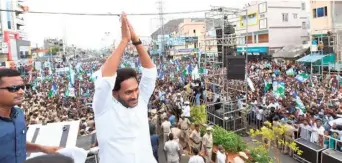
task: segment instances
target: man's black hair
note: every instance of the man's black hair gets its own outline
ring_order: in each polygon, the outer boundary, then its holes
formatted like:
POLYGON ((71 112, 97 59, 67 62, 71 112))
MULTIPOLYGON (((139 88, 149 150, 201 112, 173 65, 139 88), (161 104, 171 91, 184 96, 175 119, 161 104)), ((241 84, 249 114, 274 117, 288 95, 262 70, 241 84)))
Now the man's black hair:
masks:
POLYGON ((34 157, 34 158, 26 160, 24 163, 74 163, 74 160, 72 158, 61 155, 44 155, 42 156, 34 157))
POLYGON ((193 153, 194 155, 198 155, 199 154, 199 150, 197 148, 193 148, 193 153))
POLYGON ((126 80, 130 78, 135 78, 138 82, 137 75, 137 74, 135 70, 131 68, 124 68, 117 70, 117 75, 114 88, 113 91, 119 91, 121 88, 121 83, 126 80))
POLYGON ((174 138, 174 136, 171 132, 168 137, 169 137, 169 140, 173 140, 174 138))
POLYGON ((0 84, 1 82, 1 78, 6 77, 15 77, 20 76, 20 72, 16 70, 6 68, 4 69, 0 69, 0 84))

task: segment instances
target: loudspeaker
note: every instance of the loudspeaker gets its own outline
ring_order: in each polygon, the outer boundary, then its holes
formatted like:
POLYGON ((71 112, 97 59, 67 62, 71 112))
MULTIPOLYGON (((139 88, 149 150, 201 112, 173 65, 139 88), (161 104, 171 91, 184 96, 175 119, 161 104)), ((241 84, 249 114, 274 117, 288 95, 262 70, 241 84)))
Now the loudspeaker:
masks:
POLYGON ((245 56, 228 56, 230 55, 226 56, 227 62, 227 79, 234 80, 244 80, 245 78, 245 56))

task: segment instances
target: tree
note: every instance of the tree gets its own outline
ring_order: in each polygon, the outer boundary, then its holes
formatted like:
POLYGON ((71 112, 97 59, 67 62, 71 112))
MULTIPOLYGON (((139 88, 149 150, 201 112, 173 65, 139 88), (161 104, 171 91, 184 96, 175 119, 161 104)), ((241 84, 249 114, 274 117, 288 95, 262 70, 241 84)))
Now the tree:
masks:
POLYGON ((50 53, 48 54, 56 55, 59 50, 59 47, 57 46, 52 46, 53 47, 50 47, 48 52, 50 53))
MULTIPOLYGON (((289 147, 292 151, 298 155, 300 155, 303 153, 294 141, 285 141, 282 137, 283 134, 289 129, 284 125, 280 125, 274 126, 269 122, 267 121, 263 127, 259 130, 250 129, 249 133, 252 138, 254 138, 258 136, 262 136, 263 142, 257 141, 257 147, 251 150, 251 156, 256 155, 254 156, 259 158, 254 158, 256 162, 261 162, 261 161, 256 159, 263 159, 261 160, 265 162, 273 162, 273 159, 269 156, 265 156, 265 154, 269 154, 269 152, 273 149, 277 149, 277 148, 276 144, 289 147), (254 153, 259 153, 258 152, 262 154, 256 154, 254 153)), ((279 150, 275 150, 276 155, 274 163, 275 162, 280 163, 280 152, 279 150)))

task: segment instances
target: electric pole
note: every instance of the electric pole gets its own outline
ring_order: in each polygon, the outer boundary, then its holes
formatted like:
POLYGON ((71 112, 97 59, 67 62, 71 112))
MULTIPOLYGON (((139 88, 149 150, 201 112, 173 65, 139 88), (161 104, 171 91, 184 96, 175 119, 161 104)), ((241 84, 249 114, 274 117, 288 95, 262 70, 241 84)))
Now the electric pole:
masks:
POLYGON ((157 2, 158 6, 158 8, 159 14, 158 12, 160 25, 161 32, 160 30, 161 40, 161 44, 160 42, 161 48, 160 46, 161 52, 160 50, 161 54, 160 57, 161 61, 163 61, 165 53, 165 40, 164 36, 165 38, 164 29, 164 4, 163 0, 161 0, 157 2))

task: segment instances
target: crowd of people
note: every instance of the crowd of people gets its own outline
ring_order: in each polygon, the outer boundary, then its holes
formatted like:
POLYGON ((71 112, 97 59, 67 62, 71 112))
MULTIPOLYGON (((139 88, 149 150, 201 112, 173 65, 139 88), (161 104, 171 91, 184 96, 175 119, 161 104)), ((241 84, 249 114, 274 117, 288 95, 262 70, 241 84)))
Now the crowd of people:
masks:
MULTIPOLYGON (((339 75, 310 76, 307 67, 297 63, 273 60, 269 61, 248 62, 248 76, 252 82, 248 92, 248 103, 251 109, 248 118, 250 123, 255 122, 259 129, 266 120, 275 124, 279 122, 289 125, 291 129, 285 134, 292 139, 300 137, 328 148, 341 149, 341 143, 335 141, 341 139, 341 128, 342 122, 338 115, 342 113, 341 95, 339 87, 339 75)), ((94 84, 96 80, 96 72, 104 62, 103 58, 66 63, 50 62, 42 64, 42 69, 35 69, 26 75, 24 79, 31 84, 31 89, 27 89, 25 94, 26 98, 21 107, 24 111, 27 124, 43 124, 56 122, 80 120, 81 122, 79 135, 82 136, 95 133, 96 129, 94 119, 94 115, 91 104, 94 93, 94 84)), ((194 81, 188 66, 196 67, 196 57, 188 60, 167 60, 163 62, 158 59, 154 59, 155 65, 165 65, 158 67, 158 78, 155 89, 149 104, 149 111, 151 138, 153 149, 156 153, 159 147, 158 135, 163 135, 163 140, 166 145, 167 140, 177 140, 181 149, 197 149, 190 152, 201 149, 193 142, 202 143, 203 138, 194 131, 190 130, 191 119, 190 110, 190 105, 197 105, 205 101, 209 103, 219 100, 225 101, 224 97, 220 96, 215 86, 209 84, 217 81, 200 78, 194 81), (178 115, 178 109, 182 110, 178 115)), ((137 59, 132 57, 125 57, 126 62, 120 67, 134 67, 139 73, 141 68, 137 59)), ((233 89, 235 85, 227 85, 233 89)))
MULTIPOLYGON (((278 60, 251 62, 248 65, 248 69, 249 77, 253 84, 253 90, 249 91, 248 96, 251 111, 248 118, 251 125, 254 121, 259 129, 265 121, 271 122, 275 125, 281 124, 286 124, 288 129, 285 133, 284 138, 289 141, 299 137, 322 146, 322 147, 335 149, 341 152, 341 142, 336 142, 341 139, 341 131, 342 119, 340 114, 342 113, 342 93, 340 87, 340 77, 338 73, 332 74, 324 72, 314 74, 310 74, 311 70, 309 66, 304 64, 292 61, 278 60)), ((313 72, 318 71, 313 69, 313 72)), ((285 153, 289 152, 287 149, 285 153)))
MULTIPOLYGON (((100 157, 103 162, 112 162, 113 158, 120 163, 133 163, 135 159, 156 162, 160 160, 158 150, 162 144, 167 163, 176 163, 181 161, 184 150, 193 154, 188 163, 202 163, 211 161, 213 143, 212 128, 208 125, 205 133, 201 136, 200 129, 200 124, 192 124, 191 106, 203 104, 222 103, 232 100, 244 101, 240 108, 249 108, 247 118, 250 124, 255 123, 257 128, 261 128, 266 120, 276 125, 283 123, 287 125, 287 130, 283 136, 285 140, 292 140, 299 137, 327 148, 331 148, 342 151, 342 144, 337 140, 341 140, 342 118, 342 93, 340 87, 340 74, 330 75, 331 74, 313 75, 306 65, 290 61, 278 60, 272 60, 250 61, 247 66, 247 73, 248 92, 241 91, 246 89, 242 81, 223 82, 225 78, 225 70, 220 67, 200 67, 197 57, 191 56, 187 59, 171 59, 151 58, 144 49, 139 38, 124 15, 122 19, 122 40, 111 56, 107 57, 87 59, 74 58, 77 60, 65 62, 56 62, 51 60, 47 62, 36 61, 34 65, 24 66, 30 71, 22 74, 23 82, 19 72, 8 69, 1 71, 1 91, 3 98, 0 102, 2 108, 1 117, 6 117, 8 121, 0 120, 8 130, 12 120, 19 124, 24 124, 24 117, 27 126, 34 124, 43 124, 67 121, 80 121, 79 136, 83 136, 96 133, 96 139, 93 146, 100 146, 100 157), (139 57, 128 57, 123 51, 131 40, 139 53, 139 57), (230 93, 231 89, 238 90, 238 94, 230 93), (152 153, 155 159, 149 158, 152 153)), ((26 144, 27 150, 54 153, 58 148, 54 147, 40 146, 32 143, 26 144)), ((216 159, 220 162, 226 162, 226 156, 223 148, 219 145, 216 159)), ((14 153, 8 153, 0 155, 2 160, 10 160, 14 153)), ((24 154, 15 157, 23 162, 24 154)), ((7 147, 15 143, 7 142, 7 147)), ((23 146, 26 142, 22 142, 18 145, 23 146)), ((18 152, 11 146, 11 151, 18 152)), ((285 147, 284 152, 291 152, 285 147)), ((11 132, 18 132, 12 128, 11 132)), ((20 133, 24 134, 25 128, 20 133)))

